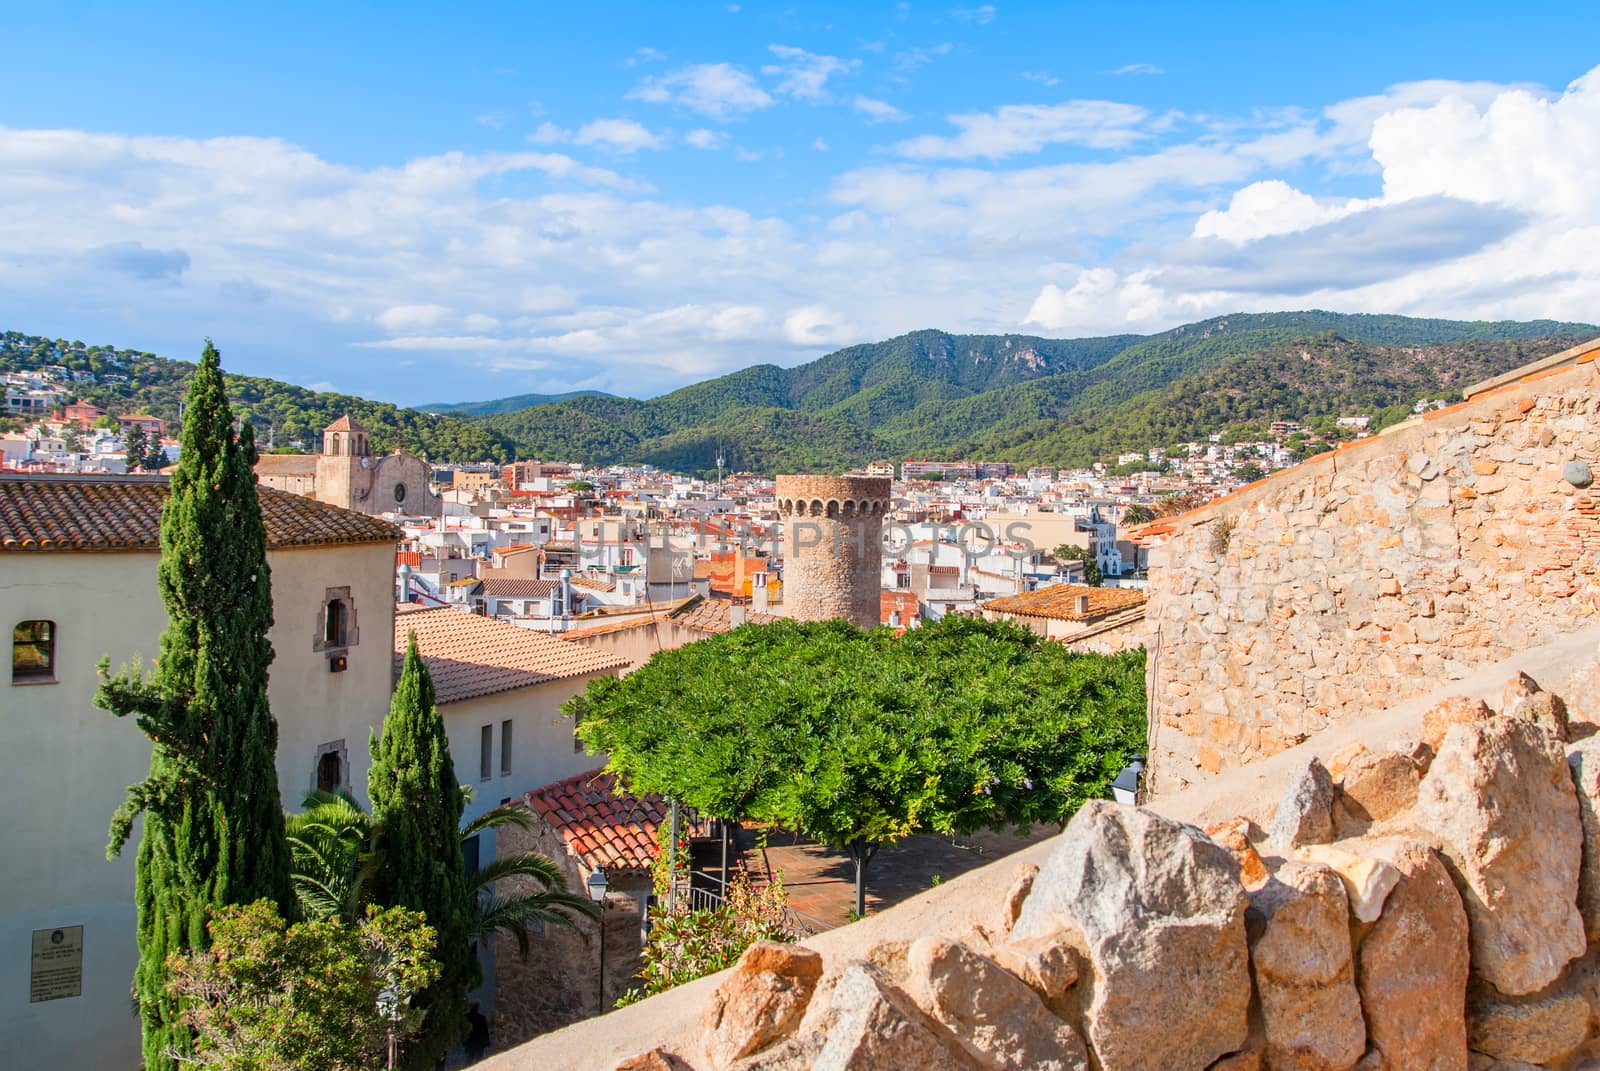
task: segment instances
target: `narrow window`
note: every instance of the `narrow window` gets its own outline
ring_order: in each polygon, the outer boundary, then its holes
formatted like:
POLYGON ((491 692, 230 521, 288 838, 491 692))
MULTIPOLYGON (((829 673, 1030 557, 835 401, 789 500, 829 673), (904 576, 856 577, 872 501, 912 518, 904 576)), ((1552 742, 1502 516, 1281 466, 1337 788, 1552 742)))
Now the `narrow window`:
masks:
POLYGON ((480 868, 480 835, 475 835, 462 841, 462 853, 464 872, 467 877, 474 875, 480 868))
POLYGON ((582 712, 579 710, 574 712, 573 722, 574 726, 573 731, 573 753, 580 754, 584 753, 584 744, 579 735, 578 731, 581 725, 582 719, 582 712))
POLYGON ((13 628, 13 659, 12 676, 13 682, 41 682, 54 680, 55 646, 55 627, 53 621, 43 620, 23 621, 13 628))
POLYGON ((337 790, 343 783, 340 754, 336 751, 329 751, 320 757, 317 768, 317 786, 320 791, 330 792, 337 790))
POLYGON ((501 722, 501 750, 500 771, 501 775, 509 775, 512 771, 512 751, 513 721, 508 719, 501 722))
POLYGON ((345 608, 342 601, 331 601, 326 604, 323 643, 324 647, 345 647, 345 608))
POLYGON ((481 729, 480 752, 480 779, 489 780, 492 775, 493 725, 483 725, 481 729))

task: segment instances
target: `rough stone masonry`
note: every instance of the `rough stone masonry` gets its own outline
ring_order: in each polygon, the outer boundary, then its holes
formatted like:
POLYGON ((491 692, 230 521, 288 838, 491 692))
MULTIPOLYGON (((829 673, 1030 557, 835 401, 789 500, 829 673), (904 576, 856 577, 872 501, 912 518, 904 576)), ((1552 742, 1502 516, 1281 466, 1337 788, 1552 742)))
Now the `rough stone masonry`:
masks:
POLYGON ((888 1071, 912 1067, 994 1071, 1595 1071, 1600 1068, 1600 945, 1589 939, 1600 908, 1599 737, 1568 740, 1595 727, 1550 715, 1564 705, 1526 677, 1510 680, 1497 713, 1480 703, 1448 700, 1428 714, 1421 738, 1376 751, 1356 745, 1324 767, 1313 757, 1288 785, 1266 832, 1243 817, 1202 830, 1144 810, 1092 800, 1073 818, 1042 867, 1023 867, 991 914, 909 940, 856 948, 834 962, 803 946, 757 943, 709 997, 693 1038, 604 1065, 622 1071, 888 1071))
POLYGON ((1472 389, 1466 402, 1322 456, 1180 518, 1146 527, 1152 535, 1169 537, 1152 550, 1147 645, 1152 787, 1159 795, 1297 744, 1328 726, 1433 690, 1475 668, 1544 643, 1593 619, 1600 604, 1600 494, 1591 482, 1600 447, 1599 340, 1540 362, 1509 382, 1472 389))

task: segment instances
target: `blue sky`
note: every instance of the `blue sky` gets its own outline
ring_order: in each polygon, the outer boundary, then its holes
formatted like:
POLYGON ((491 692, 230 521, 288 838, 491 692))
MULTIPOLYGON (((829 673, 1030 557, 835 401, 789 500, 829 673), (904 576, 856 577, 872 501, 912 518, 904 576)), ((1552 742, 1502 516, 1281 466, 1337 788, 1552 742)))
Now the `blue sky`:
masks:
POLYGON ((192 356, 209 333, 234 369, 409 403, 590 387, 644 395, 757 362, 790 363, 919 327, 1064 335, 1156 330, 1225 311, 1312 307, 1490 318, 1600 318, 1600 70, 1600 4, 1449 5, 889 4, 242 5, 15 5, 0 17, 8 48, 6 88, 0 91, 0 327, 192 356))

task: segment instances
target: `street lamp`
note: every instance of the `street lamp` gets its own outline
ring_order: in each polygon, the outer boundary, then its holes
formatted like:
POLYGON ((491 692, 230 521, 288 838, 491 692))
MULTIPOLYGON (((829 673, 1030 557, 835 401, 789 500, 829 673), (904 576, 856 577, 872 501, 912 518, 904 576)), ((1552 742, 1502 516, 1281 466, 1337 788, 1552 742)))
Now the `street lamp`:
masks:
POLYGON ((589 897, 599 908, 599 974, 598 995, 599 1013, 604 1015, 604 966, 605 952, 604 905, 609 883, 603 867, 596 867, 586 881, 586 887, 589 897))

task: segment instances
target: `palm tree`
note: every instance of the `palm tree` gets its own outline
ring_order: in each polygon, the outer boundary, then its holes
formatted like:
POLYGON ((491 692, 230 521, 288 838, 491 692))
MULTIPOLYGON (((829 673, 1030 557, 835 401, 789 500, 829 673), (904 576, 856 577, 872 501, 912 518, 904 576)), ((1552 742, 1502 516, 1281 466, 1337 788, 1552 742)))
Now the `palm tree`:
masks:
MULTIPOLYGON (((331 792, 314 789, 305 796, 303 813, 287 816, 286 823, 292 862, 292 880, 302 915, 308 918, 337 917, 347 922, 357 921, 372 898, 374 879, 383 864, 374 821, 347 789, 331 792)), ((598 909, 586 896, 570 891, 559 865, 536 851, 502 854, 470 875, 466 893, 471 900, 469 937, 483 943, 499 931, 516 940, 522 958, 528 956, 530 924, 551 924, 577 928, 572 915, 598 918, 598 909), (537 887, 532 891, 498 891, 499 881, 526 878, 537 887)), ((486 831, 511 826, 528 830, 533 816, 524 809, 503 804, 485 812, 462 829, 463 841, 486 831)))
MULTIPOLYGON (((558 863, 535 851, 503 854, 478 869, 469 879, 468 891, 474 905, 469 924, 469 934, 475 941, 485 941, 496 932, 507 933, 516 940, 522 959, 528 956, 528 926, 533 923, 559 925, 577 929, 570 912, 598 919, 599 908, 583 894, 570 891, 558 863), (542 891, 497 892, 494 888, 502 879, 530 878, 542 891)), ((502 804, 485 812, 466 826, 462 834, 464 840, 485 831, 510 826, 526 830, 532 827, 532 814, 522 808, 502 804)))

